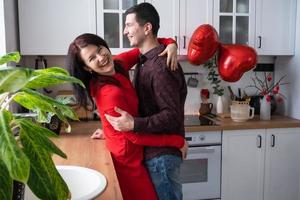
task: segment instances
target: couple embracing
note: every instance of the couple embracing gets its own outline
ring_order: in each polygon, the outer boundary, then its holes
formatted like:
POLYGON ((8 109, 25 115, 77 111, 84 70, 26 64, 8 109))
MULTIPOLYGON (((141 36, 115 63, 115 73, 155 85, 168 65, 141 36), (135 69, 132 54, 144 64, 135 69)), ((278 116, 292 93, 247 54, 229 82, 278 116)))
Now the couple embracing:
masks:
POLYGON ((182 187, 179 179, 180 165, 187 152, 187 144, 184 139, 184 105, 187 93, 187 89, 183 72, 176 58, 177 47, 173 39, 156 39, 159 28, 159 16, 155 8, 150 3, 142 3, 128 9, 125 13, 126 17, 124 33, 128 38, 131 46, 136 48, 113 57, 106 42, 97 35, 89 34, 80 35, 70 44, 67 59, 67 65, 70 69, 72 75, 82 80, 86 87, 85 89, 74 85, 75 94, 80 105, 87 106, 90 101, 95 102, 101 119, 107 148, 111 153, 124 200, 156 199, 169 200, 182 199, 182 187), (130 82, 128 72, 136 64, 134 85, 130 82), (168 54, 168 58, 163 55, 168 54))

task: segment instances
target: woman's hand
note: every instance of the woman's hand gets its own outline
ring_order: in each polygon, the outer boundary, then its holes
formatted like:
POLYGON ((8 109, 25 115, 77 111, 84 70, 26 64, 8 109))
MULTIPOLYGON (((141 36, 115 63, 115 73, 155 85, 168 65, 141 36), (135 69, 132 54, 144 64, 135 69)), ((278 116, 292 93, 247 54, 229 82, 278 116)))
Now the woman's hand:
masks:
POLYGON ((176 43, 172 43, 168 45, 167 46, 163 52, 158 55, 159 56, 163 56, 167 54, 167 66, 170 67, 171 70, 174 71, 178 68, 177 61, 177 47, 176 43))
POLYGON ((181 149, 180 147, 180 150, 182 154, 182 158, 185 159, 187 157, 188 149, 188 144, 186 140, 185 141, 184 145, 181 149))
POLYGON ((105 139, 105 137, 102 129, 98 129, 92 134, 91 138, 94 139, 105 139))

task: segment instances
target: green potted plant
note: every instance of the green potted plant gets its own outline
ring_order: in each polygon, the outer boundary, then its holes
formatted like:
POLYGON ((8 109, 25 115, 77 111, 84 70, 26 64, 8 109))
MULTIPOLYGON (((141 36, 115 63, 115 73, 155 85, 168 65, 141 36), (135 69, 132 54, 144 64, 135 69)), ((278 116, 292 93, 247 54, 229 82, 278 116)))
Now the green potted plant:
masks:
POLYGON ((28 185, 34 194, 41 199, 67 199, 71 196, 68 187, 58 172, 52 159, 52 154, 56 154, 64 158, 68 157, 50 140, 50 137, 59 137, 55 133, 41 126, 41 123, 48 123, 52 116, 56 115, 60 120, 68 125, 68 131, 70 128, 67 119, 79 120, 74 111, 66 105, 66 102, 61 102, 40 93, 35 89, 37 89, 64 83, 69 82, 77 83, 83 86, 81 81, 69 75, 67 71, 58 67, 54 67, 46 69, 38 70, 20 67, 10 67, 2 65, 11 62, 18 62, 20 58, 20 54, 16 52, 10 53, 0 58, 0 199, 12 199, 13 187, 13 181, 21 182, 28 185), (33 119, 15 115, 9 111, 8 106, 12 100, 35 113, 37 117, 33 119))
POLYGON ((220 86, 221 81, 219 77, 219 73, 217 71, 217 56, 215 55, 203 65, 205 66, 203 67, 207 67, 209 72, 208 73, 207 78, 212 86, 213 90, 213 94, 217 95, 218 96, 216 108, 216 111, 219 115, 219 113, 223 113, 224 108, 223 107, 223 102, 222 97, 224 94, 224 89, 220 86))

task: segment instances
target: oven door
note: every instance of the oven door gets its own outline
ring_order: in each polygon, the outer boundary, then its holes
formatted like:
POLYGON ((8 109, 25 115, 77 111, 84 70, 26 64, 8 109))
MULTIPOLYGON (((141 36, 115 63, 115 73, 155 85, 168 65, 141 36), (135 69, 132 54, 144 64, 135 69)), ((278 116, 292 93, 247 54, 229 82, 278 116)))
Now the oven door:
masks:
POLYGON ((221 146, 219 145, 217 146, 193 147, 189 148, 187 159, 182 162, 181 169, 181 173, 180 173, 183 190, 183 199, 187 200, 206 199, 216 199, 220 198, 220 191, 221 185, 220 186, 221 157, 221 146))

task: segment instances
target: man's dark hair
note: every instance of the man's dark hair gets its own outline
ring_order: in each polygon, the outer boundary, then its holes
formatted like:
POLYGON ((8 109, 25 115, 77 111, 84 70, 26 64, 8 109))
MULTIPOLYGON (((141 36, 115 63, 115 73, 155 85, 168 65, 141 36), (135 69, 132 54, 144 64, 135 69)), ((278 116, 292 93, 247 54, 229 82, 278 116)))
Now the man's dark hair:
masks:
POLYGON ((149 3, 140 3, 126 10, 125 15, 126 16, 129 14, 136 14, 136 19, 140 26, 142 26, 146 24, 147 23, 151 23, 152 25, 152 32, 154 36, 158 36, 157 35, 160 25, 160 20, 159 15, 157 11, 154 7, 154 6, 149 3))

